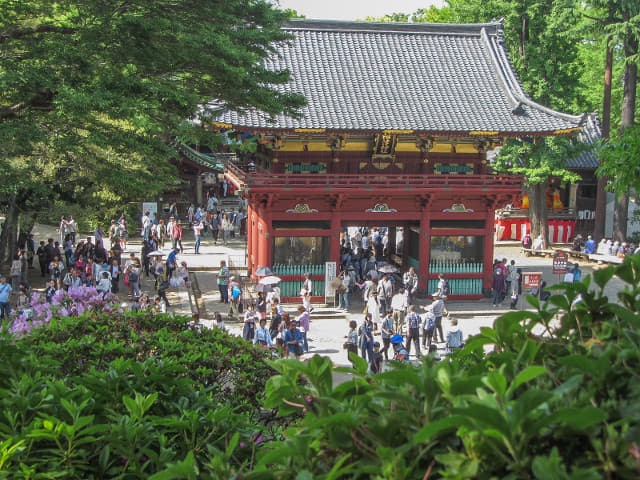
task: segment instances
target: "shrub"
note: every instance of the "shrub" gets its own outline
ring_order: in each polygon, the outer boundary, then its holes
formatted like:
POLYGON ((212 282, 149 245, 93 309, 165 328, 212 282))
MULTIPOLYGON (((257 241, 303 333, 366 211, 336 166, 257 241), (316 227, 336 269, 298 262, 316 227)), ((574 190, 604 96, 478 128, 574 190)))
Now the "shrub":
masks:
POLYGON ((279 408, 281 415, 298 409, 307 412, 301 424, 285 432, 285 438, 262 450, 254 473, 262 478, 292 479, 296 478, 493 479, 560 479, 639 478, 640 474, 640 314, 640 256, 635 256, 623 265, 594 272, 592 289, 589 276, 582 283, 562 284, 558 287, 565 294, 552 296, 546 305, 529 296, 528 301, 538 309, 534 312, 511 312, 497 319, 493 328, 485 328, 449 359, 439 363, 427 357, 419 367, 403 364, 377 376, 367 376, 365 360, 359 359, 352 381, 333 387, 330 361, 316 356, 307 364, 286 360, 272 363, 281 374, 268 380, 266 406, 279 408), (604 294, 604 287, 614 274, 627 284, 614 304, 604 294))
POLYGON ((5 332, 0 349, 0 478, 148 478, 155 474, 162 478, 197 478, 224 478, 230 478, 249 465, 260 443, 275 433, 259 422, 259 407, 266 380, 274 372, 264 361, 266 353, 220 330, 201 329, 189 324, 190 319, 139 313, 94 313, 69 318, 52 318, 50 324, 33 329, 19 340, 5 332))

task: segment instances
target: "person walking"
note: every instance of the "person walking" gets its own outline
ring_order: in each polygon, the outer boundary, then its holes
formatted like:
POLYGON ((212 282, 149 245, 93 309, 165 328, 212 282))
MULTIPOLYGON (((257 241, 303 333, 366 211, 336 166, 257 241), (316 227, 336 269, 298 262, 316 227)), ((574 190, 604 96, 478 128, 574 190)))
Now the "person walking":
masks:
POLYGON ((361 356, 364 358, 368 358, 369 363, 373 361, 373 344, 374 342, 373 337, 374 325, 371 313, 366 313, 364 321, 360 328, 361 335, 361 356))
POLYGON ((310 315, 309 311, 304 308, 301 304, 298 308, 299 315, 296 319, 302 336, 302 348, 305 353, 309 351, 308 340, 308 334, 310 326, 310 315))
POLYGON ((157 296, 161 298, 166 303, 167 309, 170 305, 166 293, 170 286, 167 274, 165 272, 163 267, 160 267, 156 270, 158 271, 158 275, 155 282, 155 287, 157 294, 157 296))
POLYGON ((176 221, 174 224, 172 234, 173 242, 173 246, 174 250, 177 249, 178 244, 180 247, 180 253, 183 253, 184 249, 183 248, 182 242, 183 232, 182 227, 179 222, 176 221))
POLYGON ((308 312, 312 311, 311 303, 311 299, 313 287, 311 278, 311 274, 307 272, 305 275, 305 279, 302 286, 300 293, 302 299, 302 303, 304 307, 308 312))
MULTIPOLYGON (((358 340, 357 323, 355 320, 351 320, 349 323, 350 330, 345 338, 348 338, 343 347, 347 351, 348 358, 351 352, 357 356, 358 340)), ((352 364, 355 368, 355 362, 352 361, 352 364)))
POLYGON ((416 356, 421 357, 420 344, 420 329, 421 321, 420 317, 414 310, 414 306, 410 305, 408 308, 408 312, 406 320, 407 326, 407 330, 406 349, 410 355, 412 340, 415 347, 416 352, 416 356))
POLYGON ((394 333, 394 320, 393 311, 389 310, 383 320, 381 326, 381 335, 383 342, 383 348, 382 350, 385 360, 388 361, 388 349, 390 345, 390 339, 394 333))
POLYGON ((220 263, 220 268, 218 273, 217 282, 220 294, 220 302, 225 304, 229 304, 229 297, 228 293, 229 283, 229 270, 226 265, 226 261, 222 260, 220 263))
POLYGON ((199 250, 200 246, 202 231, 204 227, 204 223, 201 220, 193 224, 193 228, 195 241, 195 254, 199 254, 199 250))
POLYGON ((0 318, 7 318, 11 312, 9 301, 9 297, 13 289, 7 282, 6 276, 0 276, 0 318))

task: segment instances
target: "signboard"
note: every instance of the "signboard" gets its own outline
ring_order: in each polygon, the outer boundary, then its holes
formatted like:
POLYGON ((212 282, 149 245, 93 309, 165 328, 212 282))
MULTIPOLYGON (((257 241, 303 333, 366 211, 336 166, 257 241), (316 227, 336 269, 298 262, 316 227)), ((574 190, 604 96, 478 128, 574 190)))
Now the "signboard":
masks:
POLYGON ((553 274, 564 274, 567 272, 568 258, 568 254, 565 252, 556 252, 553 258, 553 274))
POLYGON ((158 203, 156 202, 142 202, 142 215, 144 215, 144 213, 149 212, 150 218, 152 218, 154 213, 158 214, 158 203))
POLYGON ((334 290, 331 286, 332 281, 337 275, 337 266, 336 262, 325 262, 325 302, 327 302, 327 299, 334 297, 334 290))
POLYGON ((525 289, 536 289, 540 287, 542 275, 542 272, 524 272, 522 275, 522 287, 525 289))

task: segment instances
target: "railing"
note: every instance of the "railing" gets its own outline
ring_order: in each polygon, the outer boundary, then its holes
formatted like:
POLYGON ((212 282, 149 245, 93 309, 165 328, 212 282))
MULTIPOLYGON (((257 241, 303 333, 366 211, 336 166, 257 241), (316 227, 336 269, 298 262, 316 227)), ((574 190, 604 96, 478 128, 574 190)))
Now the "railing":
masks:
MULTIPOLYGON (((555 208, 547 207, 547 217, 550 219, 565 219, 574 220, 578 218, 578 210, 571 208, 555 208)), ((496 211, 497 219, 506 220, 513 218, 529 218, 529 209, 517 208, 513 208, 508 210, 506 209, 496 211)))
POLYGON ((370 187, 386 189, 397 189, 411 190, 415 188, 441 190, 451 190, 465 188, 487 188, 520 189, 522 185, 522 177, 510 175, 371 175, 349 174, 274 174, 266 172, 249 172, 240 165, 230 162, 226 163, 227 173, 231 175, 241 188, 246 187, 253 189, 271 189, 275 187, 284 186, 291 188, 305 189, 321 187, 326 190, 331 189, 360 189, 370 187))

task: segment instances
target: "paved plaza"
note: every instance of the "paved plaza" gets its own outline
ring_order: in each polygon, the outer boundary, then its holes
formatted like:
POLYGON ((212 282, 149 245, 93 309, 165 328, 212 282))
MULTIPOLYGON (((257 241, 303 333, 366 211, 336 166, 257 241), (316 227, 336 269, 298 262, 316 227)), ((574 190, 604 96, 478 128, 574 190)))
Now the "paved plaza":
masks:
MULTIPOLYGON (((221 313, 228 331, 233 334, 241 335, 242 324, 238 317, 231 321, 228 316, 229 306, 221 303, 217 285, 217 271, 222 259, 231 264, 231 275, 246 276, 246 269, 234 267, 245 264, 246 241, 238 237, 231 239, 228 246, 215 245, 211 237, 203 237, 198 255, 194 254, 193 234, 185 230, 184 253, 178 255, 178 262, 186 261, 193 281, 193 289, 185 287, 171 288, 167 294, 171 305, 170 312, 190 317, 199 312, 199 320, 205 327, 213 327, 216 313, 221 313)), ((359 325, 363 320, 363 302, 358 293, 354 292, 350 296, 352 309, 348 312, 334 308, 332 301, 325 305, 315 304, 310 327, 310 351, 304 358, 317 354, 329 357, 336 366, 349 365, 346 352, 342 349, 350 320, 355 320, 359 325)), ((508 311, 508 300, 503 307, 494 308, 490 297, 479 300, 447 301, 450 318, 457 318, 465 337, 479 333, 481 327, 490 326, 498 315, 508 311)), ((516 266, 524 271, 540 271, 549 286, 558 282, 558 276, 552 273, 551 258, 527 257, 521 254, 519 245, 506 243, 496 245, 494 257, 516 261, 516 266)), ((37 240, 55 236, 54 228, 38 225, 33 231, 37 240)), ((623 286, 619 279, 614 278, 607 287, 606 294, 613 299, 623 286)), ((124 257, 133 251, 139 257, 141 246, 140 238, 131 238, 124 257)), ((150 296, 154 294, 154 279, 142 277, 142 291, 150 296)), ((29 271, 30 279, 35 288, 41 288, 42 282, 37 269, 29 271)), ((582 263, 583 276, 589 274, 600 265, 582 263)), ((284 308, 294 317, 296 313, 297 304, 285 304, 284 308)), ((425 297, 417 299, 414 303, 418 305, 428 305, 432 301, 425 297)), ((123 302, 127 302, 126 288, 122 284, 120 296, 123 302)), ((244 292, 245 303, 252 297, 250 285, 244 292)), ((442 322, 445 333, 449 323, 445 317, 442 322)), ((439 344, 439 351, 444 354, 444 344, 439 344)), ((382 343, 379 334, 375 338, 382 343)), ((169 248, 164 249, 168 255, 169 248)))

